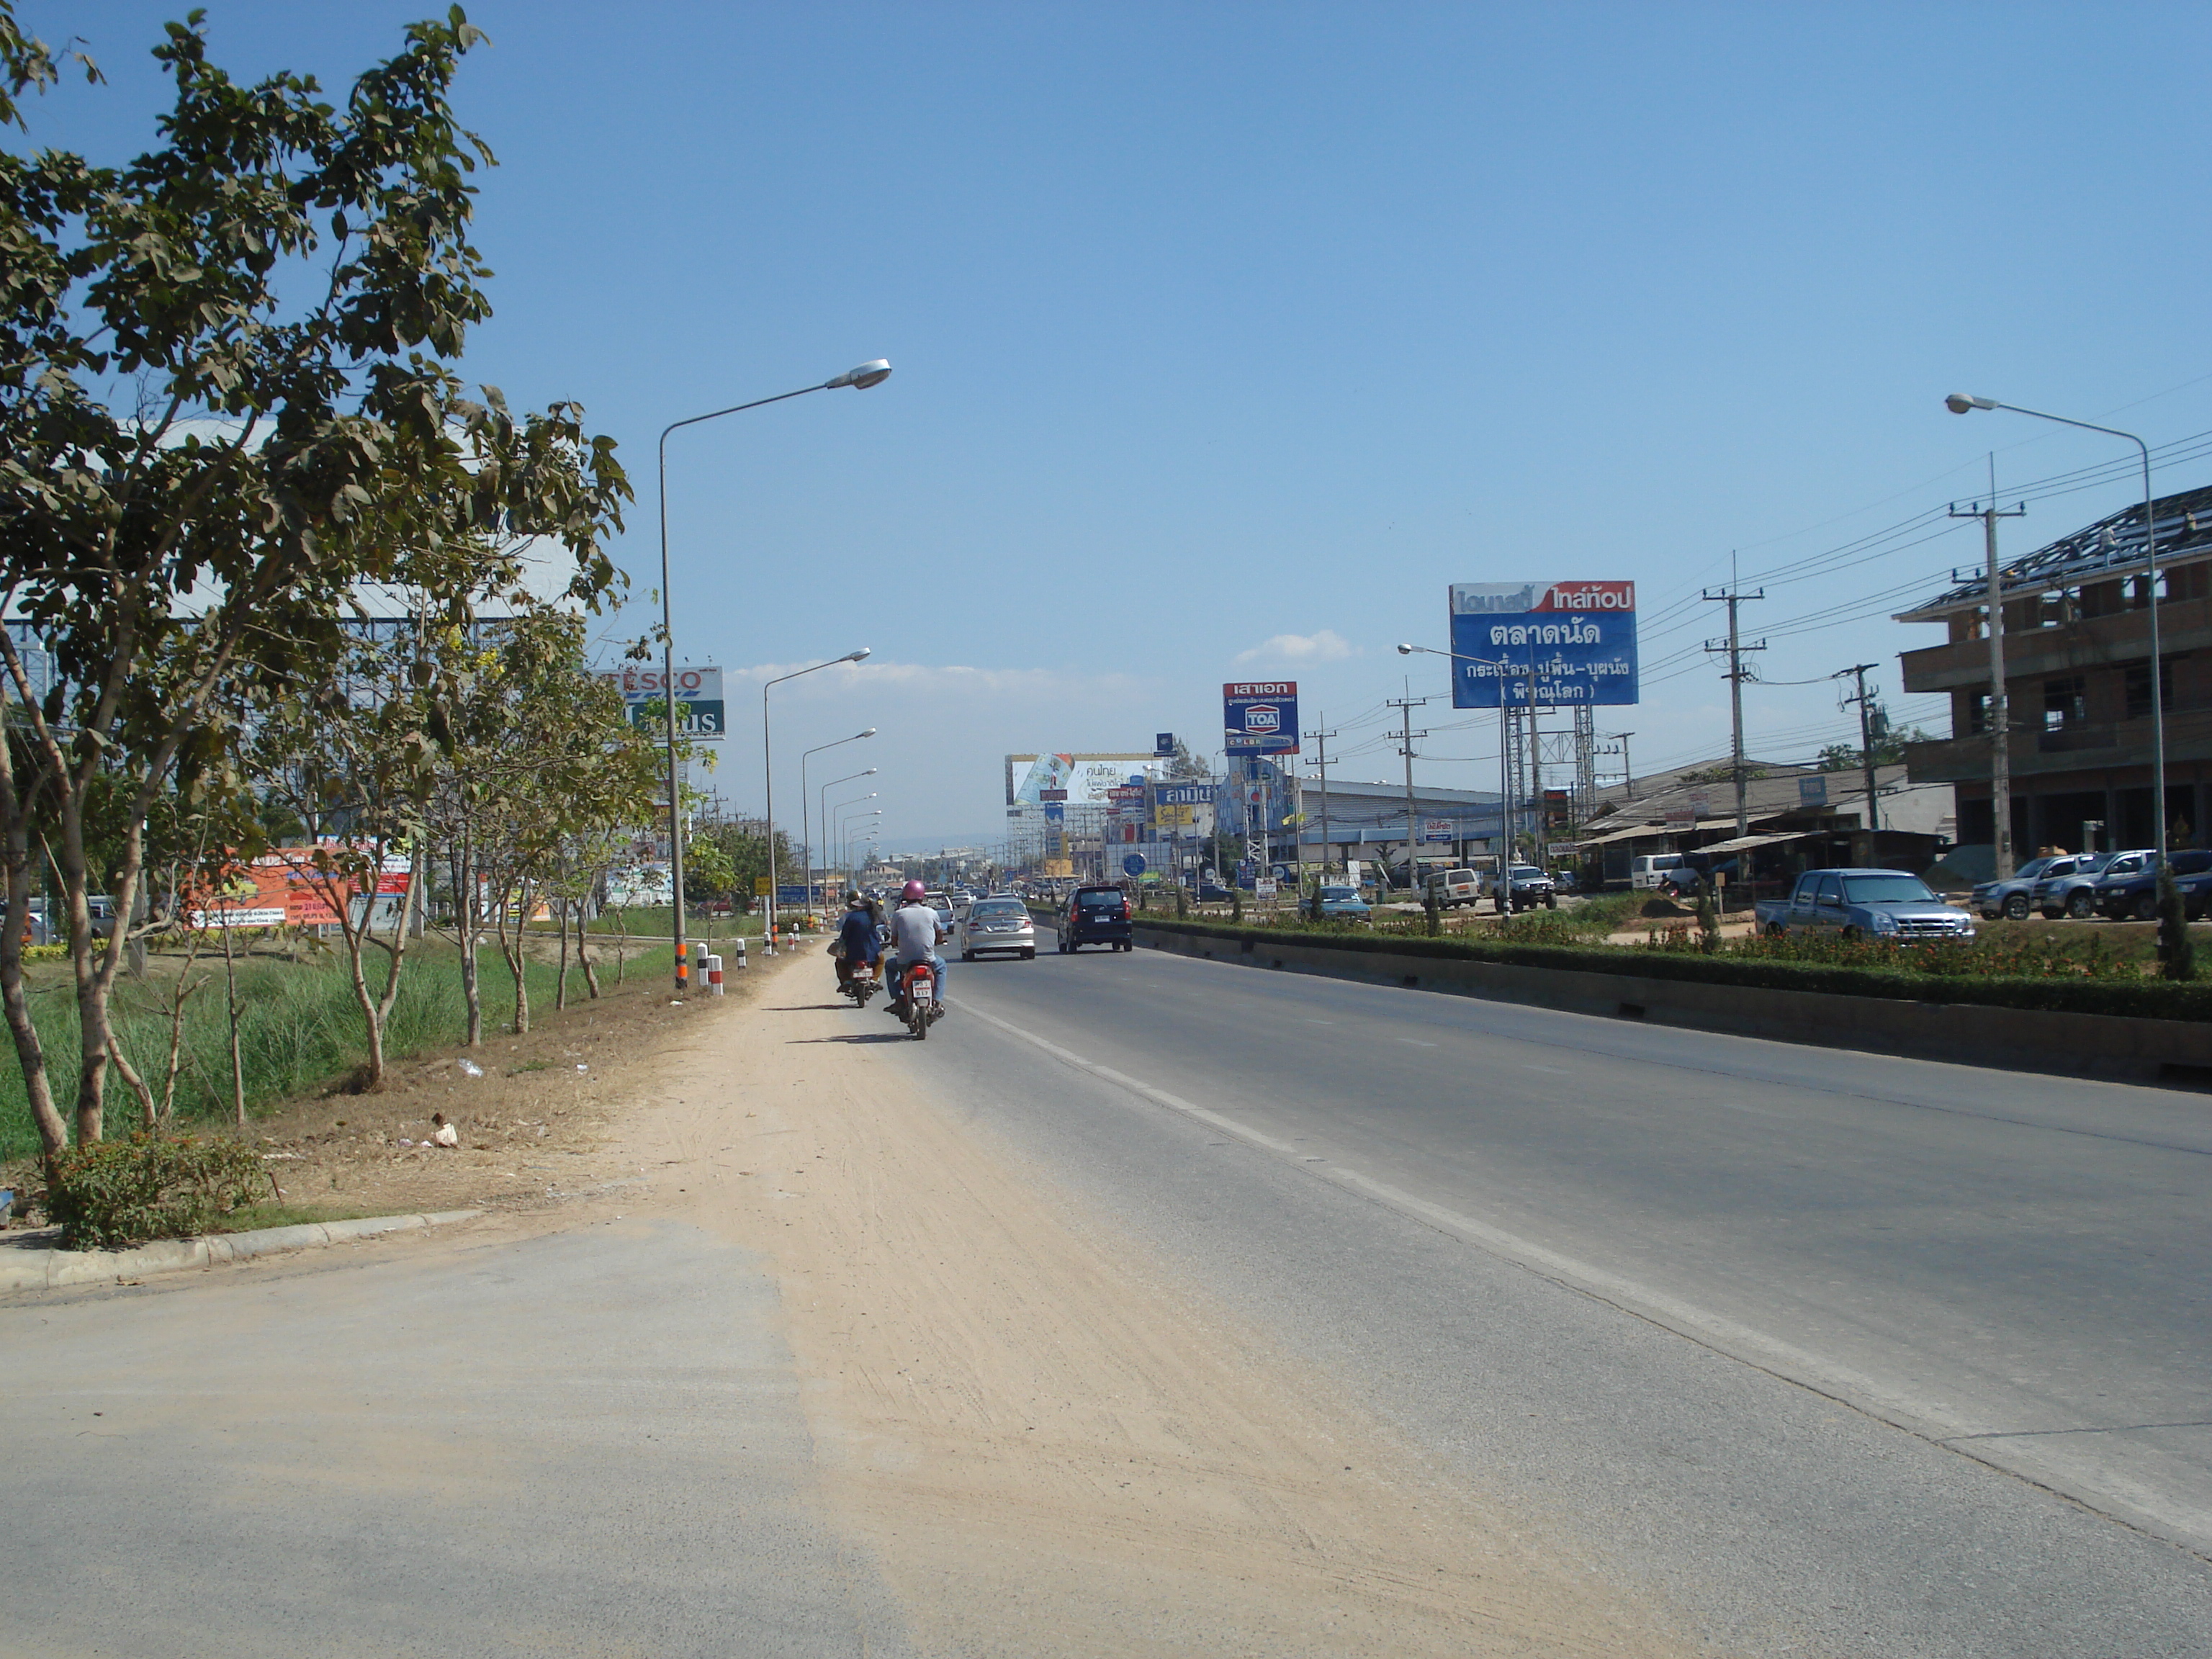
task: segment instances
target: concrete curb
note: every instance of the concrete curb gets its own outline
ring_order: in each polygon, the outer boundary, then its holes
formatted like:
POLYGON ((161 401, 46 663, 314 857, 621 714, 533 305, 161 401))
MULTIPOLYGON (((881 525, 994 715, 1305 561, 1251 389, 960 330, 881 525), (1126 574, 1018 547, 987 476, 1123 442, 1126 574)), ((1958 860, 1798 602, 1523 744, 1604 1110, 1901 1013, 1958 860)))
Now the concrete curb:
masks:
POLYGON ((103 1284, 154 1274, 210 1267, 470 1219, 483 1212, 470 1209, 442 1212, 357 1218, 155 1243, 122 1251, 78 1251, 57 1249, 0 1250, 0 1294, 103 1284))
POLYGON ((1141 946, 1219 962, 1763 1039, 2031 1073, 2190 1087, 2212 1083, 2212 1024, 1966 1004, 1911 1001, 1400 954, 1227 933, 1187 934, 1139 925, 1135 933, 1141 946))

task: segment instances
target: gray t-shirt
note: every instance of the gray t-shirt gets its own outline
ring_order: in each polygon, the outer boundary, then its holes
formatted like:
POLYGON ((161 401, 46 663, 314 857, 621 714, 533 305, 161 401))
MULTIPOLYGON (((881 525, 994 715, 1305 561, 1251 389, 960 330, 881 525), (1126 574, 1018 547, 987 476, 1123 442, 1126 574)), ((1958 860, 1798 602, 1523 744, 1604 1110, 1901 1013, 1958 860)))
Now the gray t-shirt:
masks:
POLYGON ((936 909, 924 902, 902 906, 893 914, 891 923, 893 945, 901 960, 908 963, 927 958, 934 953, 939 921, 936 909))

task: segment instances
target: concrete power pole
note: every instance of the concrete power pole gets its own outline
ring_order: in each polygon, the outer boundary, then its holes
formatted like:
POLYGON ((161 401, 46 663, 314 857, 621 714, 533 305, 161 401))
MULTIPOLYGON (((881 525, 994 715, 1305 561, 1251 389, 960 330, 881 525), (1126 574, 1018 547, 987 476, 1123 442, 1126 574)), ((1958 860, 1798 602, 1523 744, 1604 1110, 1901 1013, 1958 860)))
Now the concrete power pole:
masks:
POLYGON ((1746 645, 1740 638, 1739 606, 1743 601, 1764 599, 1763 591, 1742 595, 1732 584, 1723 592, 1704 591, 1703 598, 1709 602, 1724 602, 1728 608, 1728 635, 1725 641, 1707 641, 1704 648, 1710 653, 1726 652, 1730 664, 1726 677, 1731 684, 1732 726, 1732 771, 1735 803, 1735 835, 1740 838, 1747 833, 1746 759, 1744 751, 1741 687, 1748 674, 1741 664, 1744 653, 1765 650, 1764 640, 1746 645))
POLYGON ((1328 878, 1330 846, 1329 831, 1330 827, 1327 782, 1327 741, 1339 734, 1334 730, 1318 730, 1305 733, 1306 738, 1316 742, 1318 749, 1317 763, 1320 782, 1320 805, 1322 828, 1321 879, 1325 884, 1328 878))
MULTIPOLYGON (((1832 678, 1856 677, 1856 696, 1845 700, 1858 704, 1862 738, 1862 759, 1867 803, 1865 826, 1869 834, 1880 829, 1875 749, 1871 724, 1873 700, 1866 684, 1865 675, 1878 665, 1861 664, 1839 672, 1832 678)), ((1874 857, 1870 843, 1868 857, 1874 857)))
POLYGON ((2008 744, 2010 732, 2004 653, 2004 629, 1999 568, 1996 520, 2002 517, 2025 515, 2024 503, 2007 511, 1996 507, 1994 457, 1990 461, 1992 492, 1987 506, 1962 511, 1954 503, 1948 512, 1952 518, 1981 518, 1985 529, 1985 573, 1991 690, 1988 707, 1991 754, 1992 828, 1996 880, 2008 879, 2015 872, 2010 804, 2008 744))
POLYGON ((1401 700, 1390 700, 1388 706, 1401 708, 1403 724, 1401 751, 1405 762, 1405 787, 1407 835, 1407 888, 1411 895, 1417 868, 1415 860, 1418 845, 1418 827, 1411 763, 1413 757, 1413 742, 1416 737, 1426 737, 1427 732, 1414 732, 1410 726, 1411 710, 1415 707, 1426 705, 1427 698, 1413 699, 1409 696, 1401 700))

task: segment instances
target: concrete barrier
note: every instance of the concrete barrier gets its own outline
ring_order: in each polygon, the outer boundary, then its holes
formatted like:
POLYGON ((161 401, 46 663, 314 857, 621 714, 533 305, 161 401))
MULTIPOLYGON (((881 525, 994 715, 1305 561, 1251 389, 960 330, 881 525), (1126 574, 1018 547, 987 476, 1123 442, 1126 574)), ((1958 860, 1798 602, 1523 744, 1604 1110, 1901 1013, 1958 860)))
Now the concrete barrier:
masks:
POLYGON ((2212 1087, 2212 1024, 1777 989, 1429 957, 1232 934, 1184 933, 1137 923, 1139 947, 1267 969, 1475 997, 1586 1014, 1803 1044, 1855 1049, 1990 1067, 2185 1086, 2212 1087))

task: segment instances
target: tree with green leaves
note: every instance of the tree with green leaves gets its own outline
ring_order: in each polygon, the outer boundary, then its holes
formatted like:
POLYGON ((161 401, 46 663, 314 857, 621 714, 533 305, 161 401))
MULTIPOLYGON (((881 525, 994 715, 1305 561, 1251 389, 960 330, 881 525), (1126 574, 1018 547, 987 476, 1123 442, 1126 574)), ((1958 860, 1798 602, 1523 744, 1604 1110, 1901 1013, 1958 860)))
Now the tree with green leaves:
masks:
MULTIPOLYGON (((589 601, 614 580, 603 544, 629 492, 608 441, 586 434, 572 404, 518 417, 494 389, 467 396, 455 372, 470 326, 489 315, 486 268, 468 239, 477 171, 491 152, 458 124, 448 96, 461 57, 482 39, 459 9, 410 27, 398 55, 366 70, 336 103, 311 78, 284 72, 241 84, 210 61, 199 16, 168 26, 154 54, 174 86, 154 149, 118 167, 54 150, 0 154, 0 605, 54 659, 54 683, 41 691, 12 635, 0 631, 0 717, 23 738, 0 746, 0 873, 13 914, 22 915, 35 850, 51 844, 64 889, 82 1060, 73 1116, 80 1141, 100 1137, 112 993, 125 930, 94 934, 87 806, 103 787, 119 792, 125 830, 112 889, 117 914, 130 915, 146 859, 141 825, 163 791, 247 793, 239 760, 241 711, 288 687, 322 684, 342 659, 366 583, 426 594, 444 625, 466 628, 488 545, 543 535, 572 556, 571 592, 589 601)), ((25 994, 18 929, 0 930, 0 998, 48 1156, 70 1138, 25 994)), ((0 0, 0 118, 15 118, 15 95, 56 80, 54 56, 17 28, 11 0, 0 0)))

